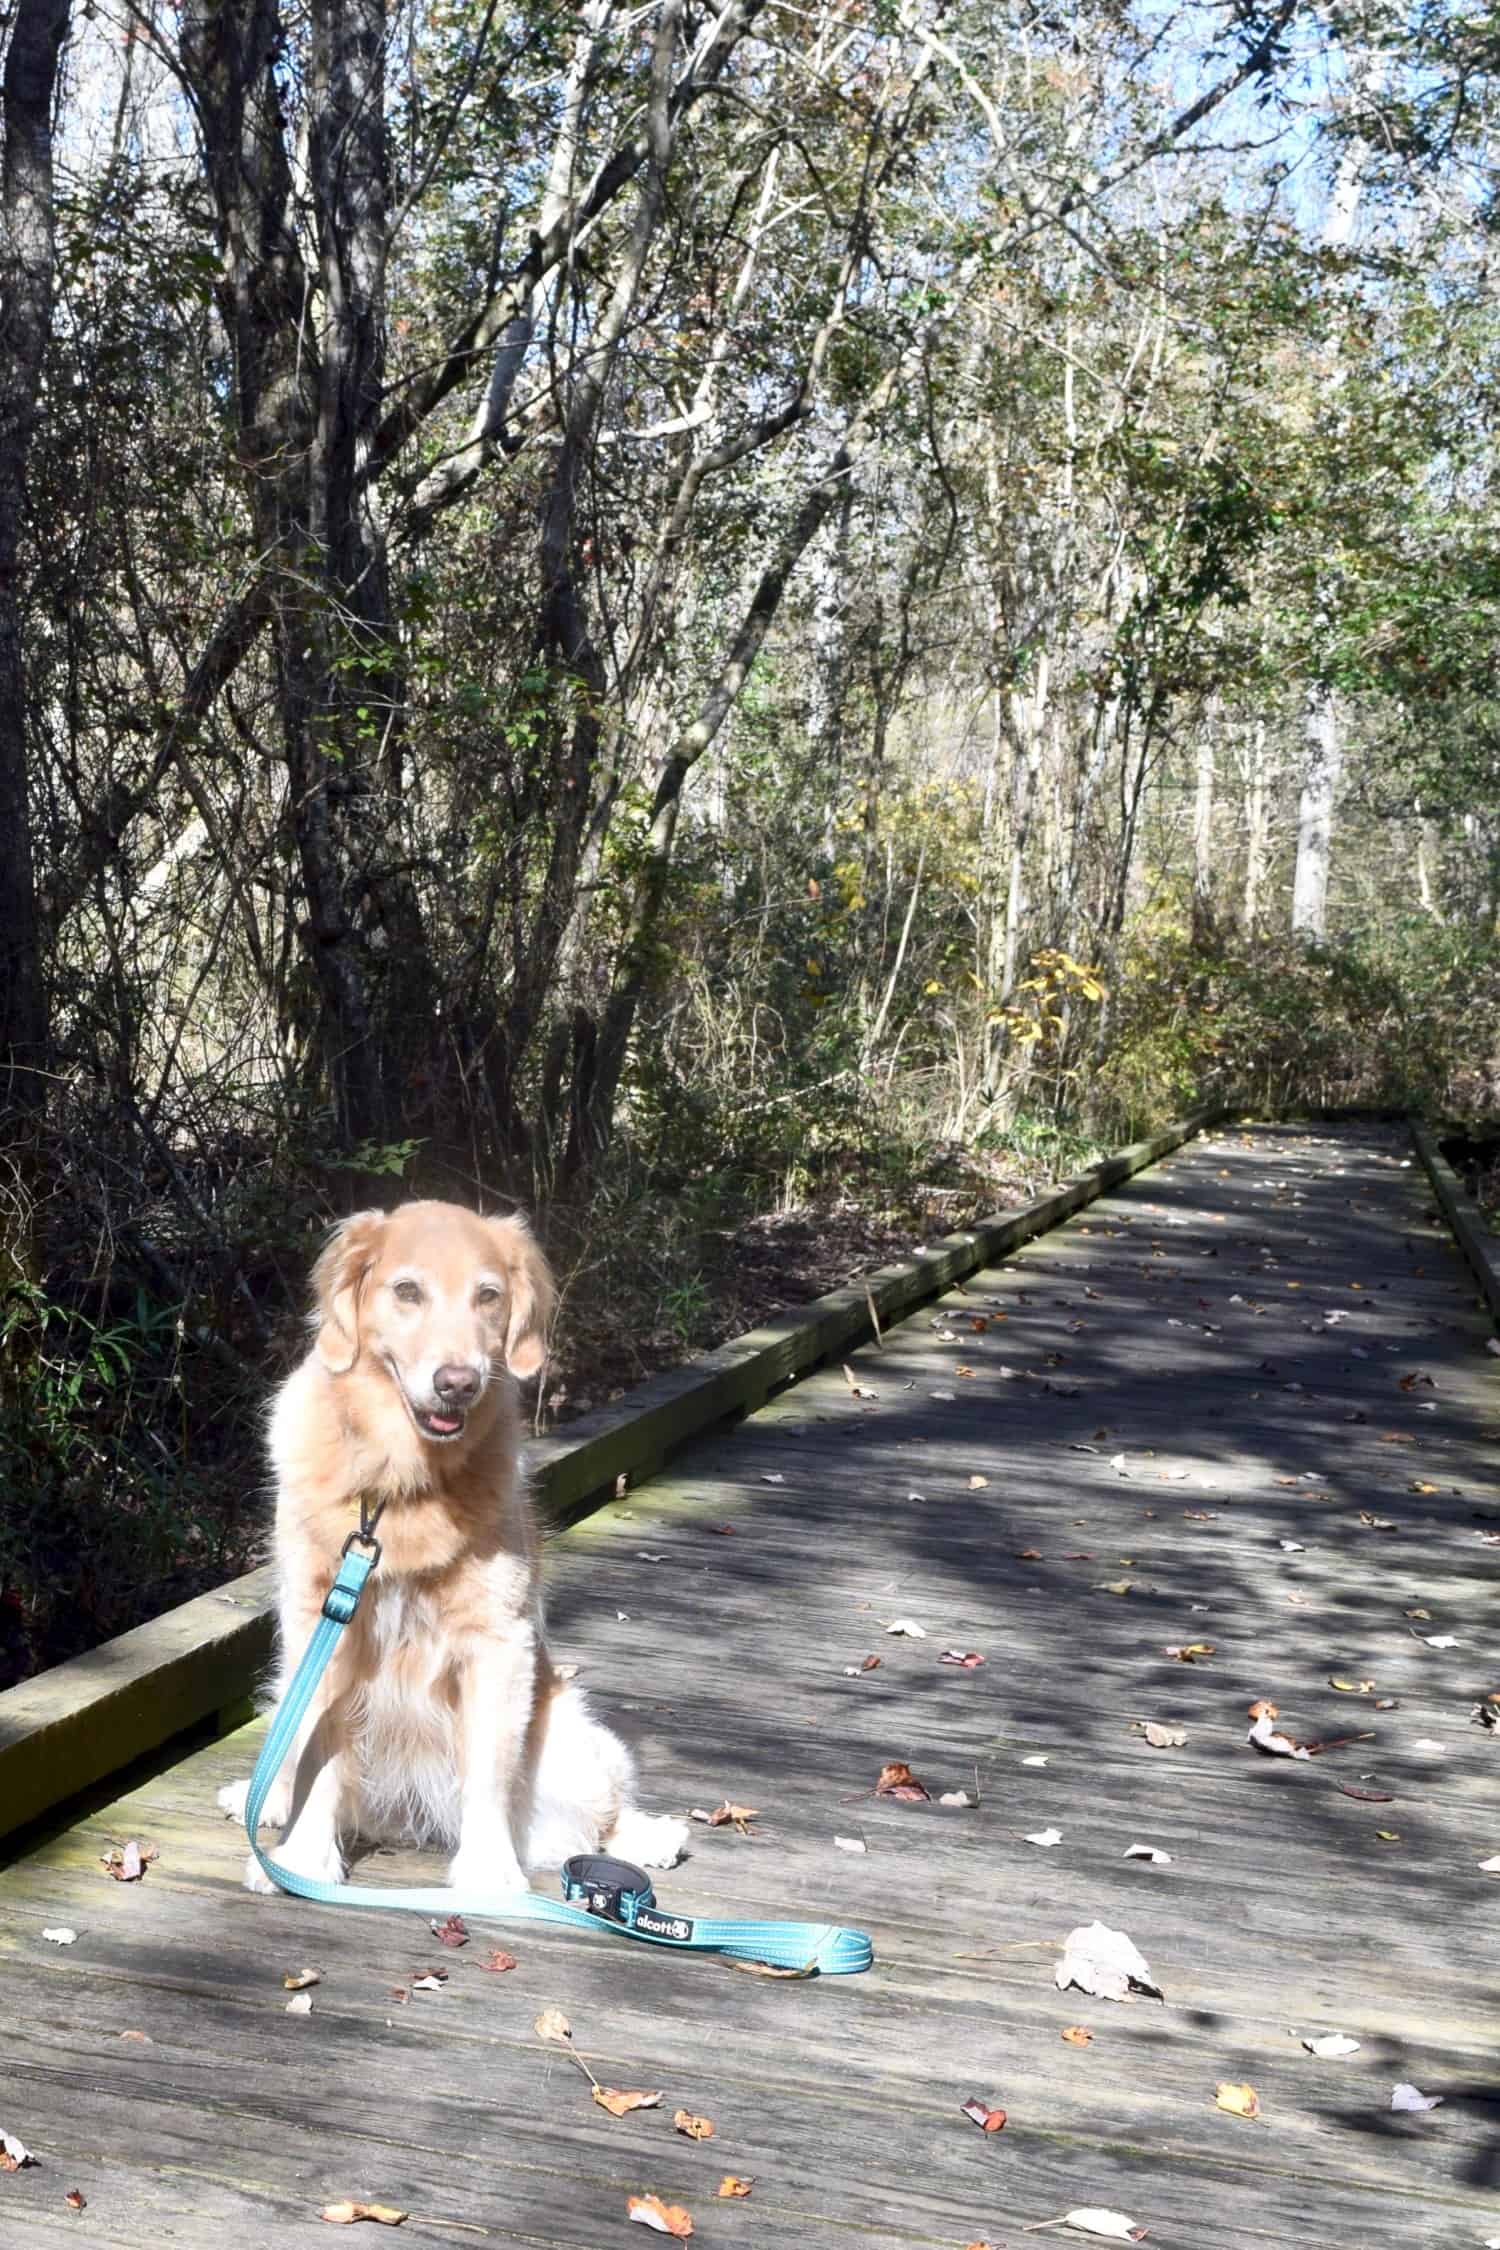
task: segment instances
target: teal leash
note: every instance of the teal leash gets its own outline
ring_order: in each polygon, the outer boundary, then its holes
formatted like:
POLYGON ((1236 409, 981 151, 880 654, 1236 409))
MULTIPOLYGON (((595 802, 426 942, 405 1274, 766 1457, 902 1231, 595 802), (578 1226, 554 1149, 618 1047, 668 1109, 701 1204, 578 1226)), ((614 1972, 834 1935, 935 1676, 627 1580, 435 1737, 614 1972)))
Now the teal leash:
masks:
POLYGON ((312 1902, 434 1914, 538 1921, 573 1930, 622 1935, 678 1950, 711 1952, 787 1970, 839 1975, 864 1972, 874 1960, 871 1939, 860 1930, 810 1922, 711 1919, 683 1916, 658 1908, 647 1875, 623 1862, 591 1857, 569 1862, 563 1873, 564 1897, 552 1898, 531 1890, 472 1897, 446 1887, 366 1887, 310 1879, 280 1865, 261 1847, 257 1831, 266 1799, 292 1745, 301 1722, 381 1555, 374 1533, 380 1510, 370 1515, 362 1503, 360 1530, 350 1535, 317 1624, 275 1716, 256 1764, 246 1801, 245 1822, 252 1852, 264 1872, 281 1890, 312 1902))

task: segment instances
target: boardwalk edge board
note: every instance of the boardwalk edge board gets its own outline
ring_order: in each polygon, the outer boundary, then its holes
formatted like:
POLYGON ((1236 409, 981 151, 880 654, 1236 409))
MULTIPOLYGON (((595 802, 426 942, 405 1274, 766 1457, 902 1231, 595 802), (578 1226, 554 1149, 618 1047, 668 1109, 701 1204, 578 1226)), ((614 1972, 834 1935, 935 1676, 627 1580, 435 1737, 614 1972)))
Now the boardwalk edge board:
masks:
POLYGON ((1430 1130, 1420 1122, 1412 1119, 1410 1127, 1414 1147, 1430 1181, 1440 1207, 1474 1276, 1493 1318, 1500 1323, 1500 1240, 1492 1231, 1455 1170, 1442 1155, 1430 1130))
MULTIPOLYGON (((927 1249, 749 1331, 682 1367, 665 1372, 526 1450, 534 1491, 544 1519, 560 1532, 612 1498, 619 1479, 648 1476, 684 1443, 731 1418, 753 1411, 794 1378, 871 1339, 871 1305, 882 1327, 897 1322, 953 1284, 1050 1229, 1234 1112, 1221 1102, 1115 1152, 1037 1199, 943 1238, 927 1249)), ((266 1565, 0 1694, 0 1838, 11 1834, 251 1694, 272 1650, 273 1570, 266 1565)))

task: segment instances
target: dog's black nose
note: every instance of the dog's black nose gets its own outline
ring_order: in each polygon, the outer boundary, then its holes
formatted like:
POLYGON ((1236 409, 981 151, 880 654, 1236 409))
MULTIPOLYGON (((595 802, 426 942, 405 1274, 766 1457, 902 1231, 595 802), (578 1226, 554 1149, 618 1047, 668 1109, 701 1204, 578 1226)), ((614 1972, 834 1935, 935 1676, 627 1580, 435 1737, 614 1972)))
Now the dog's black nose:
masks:
POLYGON ((432 1378, 434 1392, 447 1403, 458 1406, 467 1406, 477 1397, 480 1386, 480 1376, 471 1367, 456 1363, 438 1366, 432 1378))

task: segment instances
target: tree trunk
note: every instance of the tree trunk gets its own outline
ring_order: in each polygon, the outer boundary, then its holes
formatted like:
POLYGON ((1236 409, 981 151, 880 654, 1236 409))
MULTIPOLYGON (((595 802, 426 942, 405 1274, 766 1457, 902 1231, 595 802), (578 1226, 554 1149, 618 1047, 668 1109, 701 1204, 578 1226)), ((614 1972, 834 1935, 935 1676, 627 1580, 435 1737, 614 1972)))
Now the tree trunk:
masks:
POLYGON ((1269 824, 1264 720, 1258 720, 1254 726, 1249 756, 1246 852, 1243 904, 1243 924, 1246 937, 1253 941, 1256 935, 1261 884, 1264 876, 1269 824))
POLYGON ((1211 708, 1201 725, 1195 752, 1195 786, 1193 828, 1192 932, 1195 942, 1203 943, 1211 931, 1213 915, 1213 860, 1212 851, 1215 780, 1215 748, 1214 729, 1218 714, 1211 708))
POLYGON ((55 263, 52 142, 52 115, 60 55, 69 25, 68 0, 17 0, 3 77, 3 157, 0 161, 0 1111, 20 1137, 44 1100, 48 1029, 28 790, 27 717, 20 562, 29 457, 38 419, 41 373, 51 329, 55 263))
POLYGON ((1318 943, 1325 935, 1327 896, 1336 801, 1343 765, 1343 735, 1333 690, 1320 684, 1309 692, 1304 712, 1305 770, 1300 799, 1292 910, 1293 934, 1318 943))

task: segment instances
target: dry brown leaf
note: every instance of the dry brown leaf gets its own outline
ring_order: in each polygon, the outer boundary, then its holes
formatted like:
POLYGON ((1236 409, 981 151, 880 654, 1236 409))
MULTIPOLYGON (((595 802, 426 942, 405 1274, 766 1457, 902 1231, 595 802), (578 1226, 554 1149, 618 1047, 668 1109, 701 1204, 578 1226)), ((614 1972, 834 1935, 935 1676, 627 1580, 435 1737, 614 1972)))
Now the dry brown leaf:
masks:
POLYGON ((941 1664, 957 1668, 976 1669, 984 1664, 985 1658, 981 1653, 956 1649, 947 1649, 942 1652, 939 1660, 941 1664))
POLYGON ((388 2226, 399 2226, 409 2215, 390 2206, 352 2201, 342 2201, 322 2207, 319 2213, 320 2218, 329 2223, 345 2225, 366 2221, 388 2226))
POLYGON ((543 2039, 559 2043, 571 2042, 572 2032, 570 2022, 556 2006, 545 2009, 534 2020, 534 2030, 543 2039))
POLYGON ((1075 2046, 1084 2046, 1091 2043, 1094 2035, 1089 2028, 1079 2025, 1065 2027, 1060 2035, 1063 2041, 1075 2046))
POLYGON ((960 2104, 961 2112, 987 2134, 1003 2130, 1007 2119, 1007 2112, 1002 2108, 992 2107, 979 2097, 971 2097, 960 2104))
POLYGON ((83 2211, 87 2206, 87 2201, 81 2191, 75 2188, 67 2191, 64 2200, 68 2207, 75 2211, 83 2211))
POLYGON ((283 1988, 290 1992, 297 1993, 317 1985, 321 1982, 321 1971, 311 1967, 305 1967, 298 1972, 288 1973, 283 1976, 283 1988))
POLYGON ((748 1822, 758 1816, 758 1808, 746 1807, 726 1800, 711 1812, 695 1809, 690 1813, 691 1818, 711 1827, 731 1825, 741 1834, 748 1834, 748 1822))
POLYGON ((123 1848, 115 1847, 101 1855, 101 1863, 109 1876, 119 1882, 128 1883, 142 1881, 146 1869, 159 1858, 157 1847, 143 1846, 135 1839, 130 1839, 123 1848))
POLYGON ((642 2223, 661 2233, 681 2239, 691 2236, 694 2230, 691 2216, 683 2207, 665 2204, 656 2194, 632 2195, 627 2201, 627 2215, 630 2220, 642 2223))
POLYGON ((1168 1645, 1162 1651, 1166 1656, 1180 1662, 1191 1664, 1214 1654, 1216 1650, 1216 1644, 1202 1641, 1168 1645))
POLYGON ((0 2172, 13 2172, 36 2164, 37 2160, 17 2135, 0 2128, 0 2172))
POLYGON ((1259 2096, 1248 2083, 1221 2082, 1216 2086, 1215 2101, 1218 2108, 1251 2121, 1260 2116, 1259 2096))
POLYGON ((764 1961, 725 1956, 722 1964, 729 1969, 765 1978, 786 1980, 810 1978, 817 1973, 815 1958, 800 1966, 788 1967, 764 1961))
POLYGON ((724 2175, 716 2191, 716 2196, 720 2199, 743 2198, 751 2193, 754 2180, 740 2178, 733 2175, 724 2175))
POLYGON ((518 1965, 516 1957, 499 1948, 493 1950, 485 1957, 474 1961, 472 1965, 489 1972, 502 1973, 512 1970, 518 1965))
POLYGON ((463 1947, 469 1942, 469 1934, 461 1916, 453 1914, 441 1922, 433 1921, 429 1924, 432 1933, 445 1948, 456 1949, 463 1947))
POLYGON ((906 1801, 930 1801, 930 1791, 915 1777, 908 1763, 893 1761, 883 1765, 875 1786, 874 1795, 906 1801))
POLYGON ((712 2137, 715 2129, 713 2121, 705 2116, 697 2115, 680 2108, 674 2114, 673 2122, 676 2130, 686 2136, 697 2141, 702 2141, 712 2137))
POLYGON ((592 2088, 592 2099, 612 2116, 619 2118, 638 2110, 659 2106, 662 2098, 660 2091, 622 2090, 604 2087, 596 2084, 592 2088))

